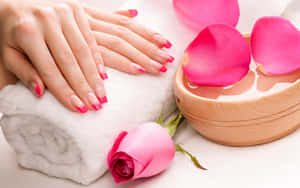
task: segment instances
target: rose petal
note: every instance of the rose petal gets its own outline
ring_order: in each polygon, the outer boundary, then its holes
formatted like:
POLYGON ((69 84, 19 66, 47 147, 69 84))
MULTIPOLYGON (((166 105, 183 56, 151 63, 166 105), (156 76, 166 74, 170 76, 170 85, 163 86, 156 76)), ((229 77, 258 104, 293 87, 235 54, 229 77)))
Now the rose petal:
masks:
POLYGON ((175 153, 175 149, 174 144, 171 138, 166 131, 159 125, 155 123, 146 123, 141 125, 135 129, 129 132, 127 136, 123 140, 118 148, 117 152, 123 152, 127 154, 133 158, 135 163, 135 171, 133 179, 152 176, 157 174, 166 169, 170 164, 174 157, 175 153))
POLYGON ((111 168, 110 171, 116 183, 118 183, 131 180, 133 178, 135 169, 134 162, 133 158, 125 153, 123 152, 116 152, 118 153, 114 153, 110 164, 111 168))
POLYGON ((176 12, 179 18, 186 24, 192 28, 197 30, 201 30, 205 27, 212 24, 224 24, 229 25, 235 27, 238 21, 240 15, 238 1, 236 0, 173 0, 173 5, 176 12))
POLYGON ((188 47, 185 52, 185 57, 182 68, 186 76, 192 83, 203 86, 227 86, 235 83, 242 79, 248 72, 251 59, 249 46, 244 37, 235 29, 229 26, 221 24, 215 24, 209 26, 202 30, 196 38, 188 47))
POLYGON ((256 22, 252 31, 251 38, 251 48, 253 57, 255 61, 259 66, 264 73, 270 75, 278 75, 287 74, 295 71, 300 68, 300 33, 298 29, 289 21, 283 18, 279 17, 263 17, 256 22))
POLYGON ((114 155, 119 147, 119 146, 121 142, 128 133, 129 132, 124 131, 120 133, 116 139, 111 149, 108 154, 107 161, 108 166, 111 170, 111 163, 113 155, 114 155))

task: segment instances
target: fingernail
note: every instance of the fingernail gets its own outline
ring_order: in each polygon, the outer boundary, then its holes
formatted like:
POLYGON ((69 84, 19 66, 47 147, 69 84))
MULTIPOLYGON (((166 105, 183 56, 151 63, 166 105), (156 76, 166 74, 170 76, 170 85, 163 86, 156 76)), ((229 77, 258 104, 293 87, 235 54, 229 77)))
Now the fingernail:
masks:
POLYGON ((161 61, 165 61, 169 62, 173 60, 172 59, 173 57, 167 54, 168 53, 162 50, 158 50, 158 56, 159 56, 161 61))
POLYGON ((176 59, 174 57, 170 56, 169 57, 167 60, 167 62, 171 63, 176 59))
POLYGON ((104 89, 100 86, 96 88, 95 91, 95 92, 97 96, 98 101, 102 104, 103 104, 102 98, 104 98, 101 96, 105 96, 105 94, 104 89))
POLYGON ((37 96, 41 98, 42 97, 41 94, 41 89, 39 85, 37 85, 35 90, 37 95, 37 96))
POLYGON ((98 99, 99 100, 101 104, 109 102, 108 101, 106 96, 102 97, 100 98, 99 96, 98 99))
POLYGON ((33 82, 32 81, 31 86, 37 96, 41 98, 42 97, 41 93, 41 89, 39 85, 35 82, 33 82))
POLYGON ((101 74, 103 73, 100 73, 100 76, 102 80, 104 80, 108 79, 108 75, 105 73, 101 74))
POLYGON ((108 76, 106 72, 105 74, 104 66, 102 64, 98 64, 99 73, 102 80, 104 80, 108 78, 108 76))
POLYGON ((161 35, 157 33, 154 35, 153 36, 154 40, 156 40, 158 42, 163 44, 163 47, 167 48, 171 48, 172 46, 171 42, 166 39, 161 35))
POLYGON ((163 65, 160 69, 160 72, 166 72, 167 70, 168 69, 164 66, 163 65))
POLYGON ((167 40, 165 44, 162 46, 166 48, 171 48, 172 46, 171 42, 167 40))
POLYGON ((71 101, 72 103, 75 107, 80 113, 85 113, 89 110, 88 109, 83 103, 76 95, 72 95, 71 97, 71 101))
POLYGON ((106 73, 104 73, 104 78, 107 79, 108 79, 108 74, 106 73))
POLYGON ((131 17, 136 17, 138 15, 138 11, 135 9, 130 9, 128 10, 129 12, 131 17))
POLYGON ((137 70, 143 73, 146 72, 146 69, 142 68, 140 68, 137 70))
POLYGON ((88 92, 88 99, 92 107, 97 111, 102 108, 102 105, 101 104, 95 95, 95 94, 90 92, 89 94, 88 92))

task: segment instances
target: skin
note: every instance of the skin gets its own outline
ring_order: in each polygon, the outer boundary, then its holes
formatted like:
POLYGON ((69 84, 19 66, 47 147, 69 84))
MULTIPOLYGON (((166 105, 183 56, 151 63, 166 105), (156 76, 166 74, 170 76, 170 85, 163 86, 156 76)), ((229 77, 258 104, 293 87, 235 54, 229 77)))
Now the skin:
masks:
POLYGON ((13 73, 26 86, 41 98, 47 88, 67 109, 84 113, 88 110, 99 110, 106 101, 106 94, 103 81, 107 78, 104 65, 131 74, 137 74, 148 73, 156 75, 166 71, 165 64, 172 61, 172 57, 162 50, 163 47, 170 47, 170 43, 160 35, 146 28, 135 21, 131 17, 135 16, 131 10, 114 13, 105 13, 81 4, 76 1, 72 0, 0 0, 0 56, 2 75, 1 80, 15 80, 9 72, 13 73))

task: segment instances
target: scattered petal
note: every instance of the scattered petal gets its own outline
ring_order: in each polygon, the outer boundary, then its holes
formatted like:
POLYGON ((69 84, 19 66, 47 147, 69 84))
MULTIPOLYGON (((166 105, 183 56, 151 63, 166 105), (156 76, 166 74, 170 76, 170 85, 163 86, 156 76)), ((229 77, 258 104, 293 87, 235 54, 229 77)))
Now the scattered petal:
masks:
POLYGON ((234 84, 243 78, 248 72, 251 59, 249 46, 245 39, 235 28, 221 24, 215 24, 207 27, 201 31, 188 47, 185 52, 185 56, 182 68, 186 76, 192 83, 203 86, 226 86, 234 84))
POLYGON ((256 22, 252 31, 251 38, 251 49, 254 60, 258 64, 258 68, 264 73, 268 75, 281 75, 290 73, 295 71, 300 68, 300 33, 298 29, 289 21, 281 17, 263 17, 256 22))
POLYGON ((173 0, 173 5, 176 12, 180 20, 181 20, 190 27, 197 30, 201 30, 207 26, 213 24, 224 24, 229 25, 235 27, 238 22, 240 14, 238 0, 173 0))

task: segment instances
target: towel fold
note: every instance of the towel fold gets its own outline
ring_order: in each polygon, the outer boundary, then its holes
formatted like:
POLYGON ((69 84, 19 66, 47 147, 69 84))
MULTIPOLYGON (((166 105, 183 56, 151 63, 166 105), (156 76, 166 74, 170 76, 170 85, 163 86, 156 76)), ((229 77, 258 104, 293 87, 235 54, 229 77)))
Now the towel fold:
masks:
POLYGON ((4 115, 0 122, 5 136, 8 142, 16 151, 18 163, 23 167, 40 171, 51 176, 70 179, 83 184, 88 184, 100 177, 107 170, 106 157, 109 150, 117 134, 123 130, 127 130, 133 128, 142 122, 155 120, 159 115, 162 108, 164 107, 165 114, 171 113, 176 107, 173 95, 173 78, 182 58, 184 48, 193 37, 195 33, 189 31, 178 22, 173 11, 165 11, 166 7, 172 8, 171 0, 166 1, 157 1, 160 5, 152 3, 149 1, 131 1, 130 5, 134 5, 139 8, 140 12, 139 21, 168 37, 173 43, 173 48, 169 51, 176 59, 173 64, 168 65, 168 71, 158 76, 145 75, 137 76, 128 75, 111 69, 107 69, 109 79, 105 81, 105 87, 107 91, 109 103, 105 104, 103 109, 97 112, 91 111, 84 115, 71 112, 64 107, 47 91, 42 99, 37 98, 26 88, 20 83, 6 87, 0 93, 0 110, 4 115))

